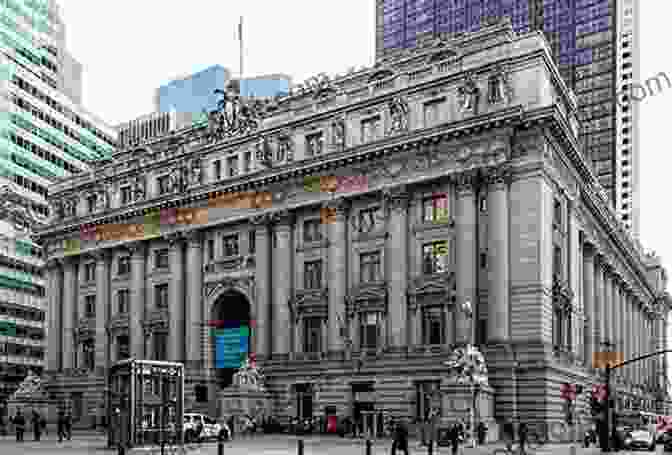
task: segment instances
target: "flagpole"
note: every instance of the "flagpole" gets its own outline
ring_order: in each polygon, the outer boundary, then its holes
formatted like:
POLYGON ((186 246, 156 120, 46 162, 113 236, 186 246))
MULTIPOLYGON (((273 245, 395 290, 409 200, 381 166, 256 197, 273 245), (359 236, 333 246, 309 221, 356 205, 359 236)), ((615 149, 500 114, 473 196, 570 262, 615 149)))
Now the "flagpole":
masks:
POLYGON ((239 48, 240 56, 240 78, 242 82, 243 72, 243 18, 241 15, 240 19, 239 28, 239 42, 240 50, 239 48))

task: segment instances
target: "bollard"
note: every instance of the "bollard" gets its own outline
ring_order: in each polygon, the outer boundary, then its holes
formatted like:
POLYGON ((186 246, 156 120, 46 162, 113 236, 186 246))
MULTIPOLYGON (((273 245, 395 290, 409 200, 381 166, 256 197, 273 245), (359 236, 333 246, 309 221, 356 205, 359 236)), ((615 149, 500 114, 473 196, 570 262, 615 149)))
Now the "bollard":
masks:
POLYGON ((301 439, 300 439, 296 442, 298 442, 297 449, 297 455, 303 455, 304 453, 304 441, 301 439))
POLYGON ((430 440, 428 444, 428 455, 433 455, 433 440, 430 440))
POLYGON ((365 455, 372 455, 372 443, 370 439, 367 439, 365 443, 365 455))
POLYGON ((224 455, 224 439, 222 435, 220 435, 218 439, 218 443, 217 450, 218 455, 224 455))

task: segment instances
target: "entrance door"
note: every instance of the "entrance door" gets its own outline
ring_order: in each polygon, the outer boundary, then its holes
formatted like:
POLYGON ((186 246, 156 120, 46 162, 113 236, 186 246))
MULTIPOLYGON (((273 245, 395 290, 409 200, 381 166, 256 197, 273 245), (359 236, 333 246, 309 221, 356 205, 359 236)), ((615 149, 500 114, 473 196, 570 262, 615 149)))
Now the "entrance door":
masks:
POLYGON ((312 389, 309 384, 297 384, 296 388, 297 404, 297 416, 301 422, 306 419, 313 419, 313 396, 312 389))
POLYGON ((356 401, 354 404, 354 411, 355 421, 359 427, 358 429, 361 434, 373 435, 375 431, 374 403, 370 402, 356 401))

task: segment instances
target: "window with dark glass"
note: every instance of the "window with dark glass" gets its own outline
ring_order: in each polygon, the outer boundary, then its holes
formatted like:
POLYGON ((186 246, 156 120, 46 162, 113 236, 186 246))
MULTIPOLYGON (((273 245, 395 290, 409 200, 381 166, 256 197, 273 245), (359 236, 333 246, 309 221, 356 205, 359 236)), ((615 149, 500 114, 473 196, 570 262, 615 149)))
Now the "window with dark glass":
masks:
POLYGON ((563 330, 563 314, 561 309, 556 307, 553 311, 553 323, 552 327, 553 343, 554 347, 559 348, 563 347, 563 337, 564 339, 563 330))
POLYGON ((248 231, 248 238, 249 254, 255 254, 256 250, 256 231, 254 230, 250 230, 252 231, 248 231))
POLYGON ((429 418, 432 408, 432 399, 439 394, 440 381, 423 381, 415 384, 416 388, 416 419, 423 421, 429 418))
POLYGON ((89 295, 85 297, 85 314, 87 318, 95 317, 96 309, 96 296, 94 295, 89 295))
POLYGON ((130 256, 123 256, 118 259, 118 267, 117 269, 118 275, 124 275, 130 273, 130 256))
POLYGON ((445 194, 436 194, 424 199, 423 200, 423 222, 445 222, 448 218, 448 196, 445 194))
POLYGON ((166 176, 161 176, 157 178, 158 186, 158 191, 160 195, 162 195, 170 192, 171 188, 170 187, 170 176, 168 175, 164 175, 166 176))
POLYGON ((223 237, 223 255, 226 257, 239 256, 239 243, 238 234, 233 234, 235 235, 231 235, 223 237))
POLYGON ((303 319, 303 344, 304 352, 311 353, 316 353, 321 352, 322 348, 322 326, 322 319, 318 317, 308 317, 303 319))
POLYGON ((85 280, 86 282, 90 282, 95 281, 95 276, 96 264, 92 262, 90 263, 86 263, 85 266, 85 280))
POLYGON ((304 289, 319 289, 322 285, 322 263, 321 259, 316 261, 306 262, 304 265, 304 289))
POLYGON ((562 206, 560 201, 556 199, 554 199, 553 222, 554 227, 557 229, 561 230, 562 228, 562 206))
POLYGON ((155 269, 165 269, 169 268, 169 249, 160 249, 155 252, 155 269))
POLYGON ((152 334, 153 342, 153 348, 154 360, 163 361, 167 360, 167 350, 168 338, 167 333, 163 332, 156 332, 152 334))
POLYGON ((90 339, 83 342, 82 346, 83 354, 83 368, 89 371, 94 370, 95 366, 95 341, 90 339))
POLYGON ((308 157, 312 157, 320 155, 323 153, 323 148, 324 142, 323 135, 320 131, 319 133, 314 133, 306 136, 307 152, 308 157))
POLYGON ((209 261, 210 261, 214 260, 215 252, 215 243, 213 239, 208 239, 207 243, 208 247, 208 257, 209 261))
POLYGON ((118 312, 122 314, 128 313, 130 300, 130 293, 128 289, 123 289, 118 291, 117 295, 118 303, 118 312))
POLYGON ((441 312, 439 308, 433 308, 427 309, 423 312, 423 343, 427 345, 439 345, 444 344, 445 336, 445 324, 443 312, 441 312))
POLYGON ((562 280, 562 250, 559 246, 554 246, 553 255, 553 275, 554 279, 562 280))
POLYGON ((239 169, 238 156, 232 156, 227 159, 227 168, 228 176, 231 177, 235 176, 239 174, 239 169))
POLYGON ((86 200, 87 200, 87 209, 90 213, 96 210, 97 200, 97 195, 93 194, 95 195, 89 195, 86 200))
POLYGON ((378 312, 363 313, 361 317, 360 334, 360 347, 366 349, 374 349, 377 347, 380 334, 380 316, 378 312))
POLYGON ((366 233, 374 231, 376 229, 379 217, 380 217, 379 213, 380 209, 379 207, 374 207, 366 209, 359 211, 359 233, 366 233))
POLYGON ((306 220, 304 223, 304 227, 303 231, 304 235, 304 242, 314 242, 322 240, 321 227, 320 219, 315 219, 313 220, 306 220))
POLYGON ((126 335, 122 335, 117 337, 117 359, 121 360, 129 358, 129 337, 126 335))
POLYGON ((288 158, 288 154, 290 149, 290 138, 286 137, 283 137, 278 140, 278 145, 276 149, 275 162, 283 162, 288 158))
POLYGON ((155 286, 155 306, 158 308, 166 308, 168 305, 168 284, 160 284, 155 286))
POLYGON ((247 173, 250 172, 251 168, 251 156, 252 158, 251 152, 246 152, 244 153, 243 166, 243 172, 247 173))
POLYGON ((213 166, 214 172, 213 172, 215 180, 221 180, 222 176, 222 171, 221 162, 220 160, 216 160, 213 162, 213 166))
POLYGON ((380 255, 379 251, 374 253, 366 253, 360 255, 360 279, 361 283, 380 281, 381 277, 380 262, 380 255))
POLYGON ((436 241, 434 242, 423 245, 423 273, 426 274, 443 273, 448 271, 449 262, 448 251, 448 241, 436 241))
POLYGON ((125 186, 120 189, 121 193, 121 203, 123 204, 127 204, 131 202, 132 202, 132 190, 130 186, 125 186))

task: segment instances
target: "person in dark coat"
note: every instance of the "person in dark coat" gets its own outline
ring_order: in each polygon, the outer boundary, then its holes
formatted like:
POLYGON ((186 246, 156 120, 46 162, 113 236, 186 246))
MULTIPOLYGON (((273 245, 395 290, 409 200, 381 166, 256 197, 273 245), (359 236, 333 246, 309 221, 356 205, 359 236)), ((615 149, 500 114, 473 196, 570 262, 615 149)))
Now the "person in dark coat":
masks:
POLYGON ((520 452, 525 455, 525 447, 527 440, 528 431, 526 423, 522 422, 519 426, 518 431, 519 442, 520 448, 520 452))
POLYGON ((513 422, 507 421, 503 426, 503 433, 505 444, 508 450, 511 451, 515 437, 515 432, 513 422))
POLYGON ((477 428, 478 439, 479 445, 483 445, 485 443, 485 439, 487 434, 487 427, 484 422, 480 421, 477 428))
POLYGON ((57 420, 57 433, 59 442, 62 442, 64 438, 67 438, 66 424, 66 420, 64 411, 60 410, 59 409, 57 420))
POLYGON ((32 413, 31 422, 33 427, 34 439, 36 441, 40 441, 41 433, 42 432, 41 421, 42 420, 40 414, 35 410, 34 409, 32 413))
POLYGON ((65 416, 65 429, 67 436, 68 441, 70 441, 72 437, 72 417, 70 413, 71 412, 67 412, 65 416))
POLYGON ((24 435, 26 422, 25 418, 22 414, 21 410, 18 410, 16 415, 13 420, 13 425, 14 423, 16 434, 16 438, 17 442, 24 442, 24 435))
POLYGON ((391 455, 396 455, 397 450, 401 450, 405 455, 409 455, 408 446, 408 428, 403 420, 399 420, 395 428, 395 433, 391 451, 391 455))
POLYGON ((460 440, 462 438, 462 434, 463 428, 461 428, 461 422, 457 422, 452 425, 449 434, 449 439, 451 444, 452 454, 457 455, 459 450, 460 440))

